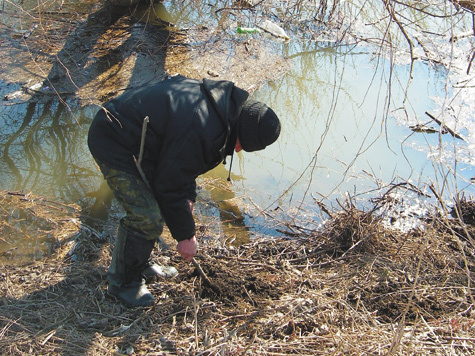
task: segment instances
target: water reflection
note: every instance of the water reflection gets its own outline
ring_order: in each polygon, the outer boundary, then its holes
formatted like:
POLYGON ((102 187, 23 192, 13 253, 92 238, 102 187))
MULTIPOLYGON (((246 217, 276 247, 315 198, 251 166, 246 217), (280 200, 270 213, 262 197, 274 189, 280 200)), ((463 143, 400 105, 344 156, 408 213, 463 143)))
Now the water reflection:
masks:
MULTIPOLYGON (((247 243, 251 241, 251 225, 248 216, 247 200, 241 195, 237 185, 246 178, 236 173, 235 169, 228 165, 219 165, 213 170, 207 173, 198 179, 199 188, 198 191, 198 202, 197 206, 199 214, 199 224, 206 227, 206 235, 231 242, 237 245, 247 243)), ((243 153, 234 153, 234 162, 239 160, 243 153)))
POLYGON ((4 188, 15 189, 33 190, 41 194, 56 195, 61 198, 68 199, 79 191, 70 191, 76 186, 73 175, 90 175, 92 171, 85 169, 83 154, 73 149, 77 142, 83 138, 85 133, 85 128, 70 120, 63 120, 70 117, 68 109, 62 104, 55 100, 50 100, 44 103, 40 103, 33 101, 26 104, 22 121, 18 122, 8 120, 21 113, 21 106, 16 106, 14 111, 8 113, 12 116, 3 115, 2 136, 8 139, 2 145, 2 174, 4 188))
MULTIPOLYGON (((405 142, 405 138, 412 133, 391 118, 391 114, 398 110, 404 99, 415 115, 422 117, 437 104, 430 98, 444 95, 445 83, 440 81, 439 73, 432 71, 424 64, 416 63, 407 98, 404 86, 398 84, 407 82, 410 70, 407 66, 391 67, 389 62, 378 58, 360 48, 343 46, 331 49, 308 45, 303 53, 299 44, 291 43, 283 49, 293 60, 292 70, 283 78, 271 84, 256 94, 258 99, 269 103, 285 119, 279 147, 274 147, 245 163, 245 170, 241 173, 249 179, 247 190, 258 191, 259 185, 253 182, 266 182, 265 173, 260 174, 256 167, 264 166, 268 172, 276 172, 271 176, 278 177, 285 166, 286 178, 274 183, 283 198, 300 201, 313 195, 319 199, 338 197, 347 192, 352 194, 378 187, 379 182, 387 183, 397 179, 419 181, 434 179, 440 174, 427 161, 427 152, 414 150, 407 142, 420 140, 423 136, 413 136, 405 142)), ((451 136, 443 136, 442 141, 453 142, 451 136)), ((433 140, 431 136, 424 140, 433 140)), ((461 179, 467 175, 463 172, 461 179)))
POLYGON ((91 98, 90 103, 98 103, 131 86, 162 79, 166 41, 168 34, 163 28, 140 22, 140 18, 133 23, 130 16, 135 12, 135 8, 111 6, 109 2, 105 2, 68 36, 63 47, 56 56, 52 67, 42 85, 27 102, 2 107, 2 172, 4 187, 11 189, 30 189, 40 194, 50 194, 66 199, 77 199, 90 189, 82 178, 93 176, 95 172, 88 153, 84 148, 84 144, 89 122, 97 108, 92 107, 81 109, 84 104, 76 99, 69 99, 69 94, 79 94, 80 99, 91 98))
MULTIPOLYGON (((53 58, 54 62, 44 81, 35 90, 26 101, 6 101, 0 108, 0 141, 2 156, 0 164, 0 173, 3 189, 32 191, 36 195, 52 196, 62 201, 80 203, 83 208, 83 223, 103 227, 104 222, 108 219, 113 198, 102 182, 102 177, 94 165, 86 145, 86 140, 89 124, 98 108, 94 105, 83 105, 98 103, 131 87, 162 79, 167 42, 169 34, 162 24, 157 26, 142 21, 142 17, 132 18, 138 8, 112 6, 109 2, 105 2, 88 15, 87 19, 76 27, 66 38, 62 49, 53 58)), ((6 84, 1 91, 12 90, 6 84)), ((139 13, 146 14, 148 6, 139 13)), ((47 244, 51 241, 36 241, 47 244)))

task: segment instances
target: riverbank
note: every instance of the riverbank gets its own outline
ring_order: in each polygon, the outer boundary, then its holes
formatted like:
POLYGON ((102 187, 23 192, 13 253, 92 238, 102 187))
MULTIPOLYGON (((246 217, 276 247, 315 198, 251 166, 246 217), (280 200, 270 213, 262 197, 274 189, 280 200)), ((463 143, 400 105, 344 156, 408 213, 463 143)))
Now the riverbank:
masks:
MULTIPOLYGON (((2 232, 15 228, 13 222, 22 220, 8 217, 31 215, 29 227, 38 231, 37 235, 50 234, 57 242, 54 255, 22 266, 5 264, 0 267, 1 302, 0 306, 1 330, 0 347, 5 355, 120 355, 289 355, 346 354, 350 355, 409 354, 427 355, 442 354, 465 355, 474 352, 475 319, 473 313, 475 291, 471 274, 475 267, 473 227, 442 216, 432 217, 420 228, 404 233, 385 228, 377 215, 349 206, 336 213, 321 229, 288 238, 263 239, 236 247, 226 246, 224 236, 203 240, 207 227, 199 226, 201 245, 198 261, 217 288, 211 288, 203 282, 192 265, 182 261, 174 249, 153 253, 154 262, 176 266, 180 274, 175 278, 155 281, 149 286, 157 301, 151 308, 127 309, 107 295, 106 269, 109 263, 113 240, 103 238, 88 226, 81 223, 81 213, 73 207, 29 194, 3 192, 2 232)), ((172 242, 167 234, 165 240, 172 242)))

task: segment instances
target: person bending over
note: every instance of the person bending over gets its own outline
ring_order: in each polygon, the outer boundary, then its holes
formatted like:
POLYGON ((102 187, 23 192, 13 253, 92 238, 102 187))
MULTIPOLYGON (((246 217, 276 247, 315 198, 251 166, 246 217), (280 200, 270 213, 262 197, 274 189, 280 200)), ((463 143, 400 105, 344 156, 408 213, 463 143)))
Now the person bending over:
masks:
POLYGON ((214 168, 228 156, 241 150, 251 152, 263 149, 277 140, 281 129, 280 121, 274 111, 262 102, 250 100, 248 92, 236 86, 231 81, 197 80, 177 76, 146 87, 128 91, 107 103, 98 111, 89 128, 88 145, 91 153, 117 200, 125 210, 126 214, 120 221, 107 275, 109 280, 108 293, 129 306, 149 306, 153 304, 154 298, 146 286, 143 276, 154 272, 154 265, 149 263, 150 254, 166 223, 177 244, 176 249, 186 261, 191 261, 198 248, 192 211, 196 196, 196 177, 214 168))

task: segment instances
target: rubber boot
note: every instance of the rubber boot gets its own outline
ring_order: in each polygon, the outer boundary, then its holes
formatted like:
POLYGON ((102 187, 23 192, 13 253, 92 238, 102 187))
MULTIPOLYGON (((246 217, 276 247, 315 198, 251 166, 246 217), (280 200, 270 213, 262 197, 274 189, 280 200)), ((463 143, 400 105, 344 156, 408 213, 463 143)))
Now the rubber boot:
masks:
POLYGON ((153 306, 154 298, 146 286, 141 274, 147 263, 154 246, 155 241, 142 238, 135 233, 126 229, 120 224, 115 245, 112 254, 112 260, 107 273, 109 281, 108 294, 114 297, 129 306, 135 307, 140 306, 153 306))

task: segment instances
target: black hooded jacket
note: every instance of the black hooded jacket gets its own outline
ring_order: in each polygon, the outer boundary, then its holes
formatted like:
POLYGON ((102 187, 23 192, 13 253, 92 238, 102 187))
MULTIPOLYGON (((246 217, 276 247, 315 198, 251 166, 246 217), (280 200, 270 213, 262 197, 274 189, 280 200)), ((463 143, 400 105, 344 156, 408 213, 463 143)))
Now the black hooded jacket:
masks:
POLYGON ((239 115, 243 105, 249 95, 246 91, 235 86, 232 82, 208 80, 198 81, 178 76, 163 81, 155 85, 128 92, 107 103, 97 114, 90 127, 88 139, 89 148, 93 156, 110 167, 140 176, 133 158, 139 155, 144 117, 149 117, 143 155, 142 168, 157 200, 166 223, 174 238, 179 241, 191 238, 195 233, 195 224, 187 200, 196 201, 196 177, 216 167, 225 157, 233 152, 236 140, 236 132, 239 115))

